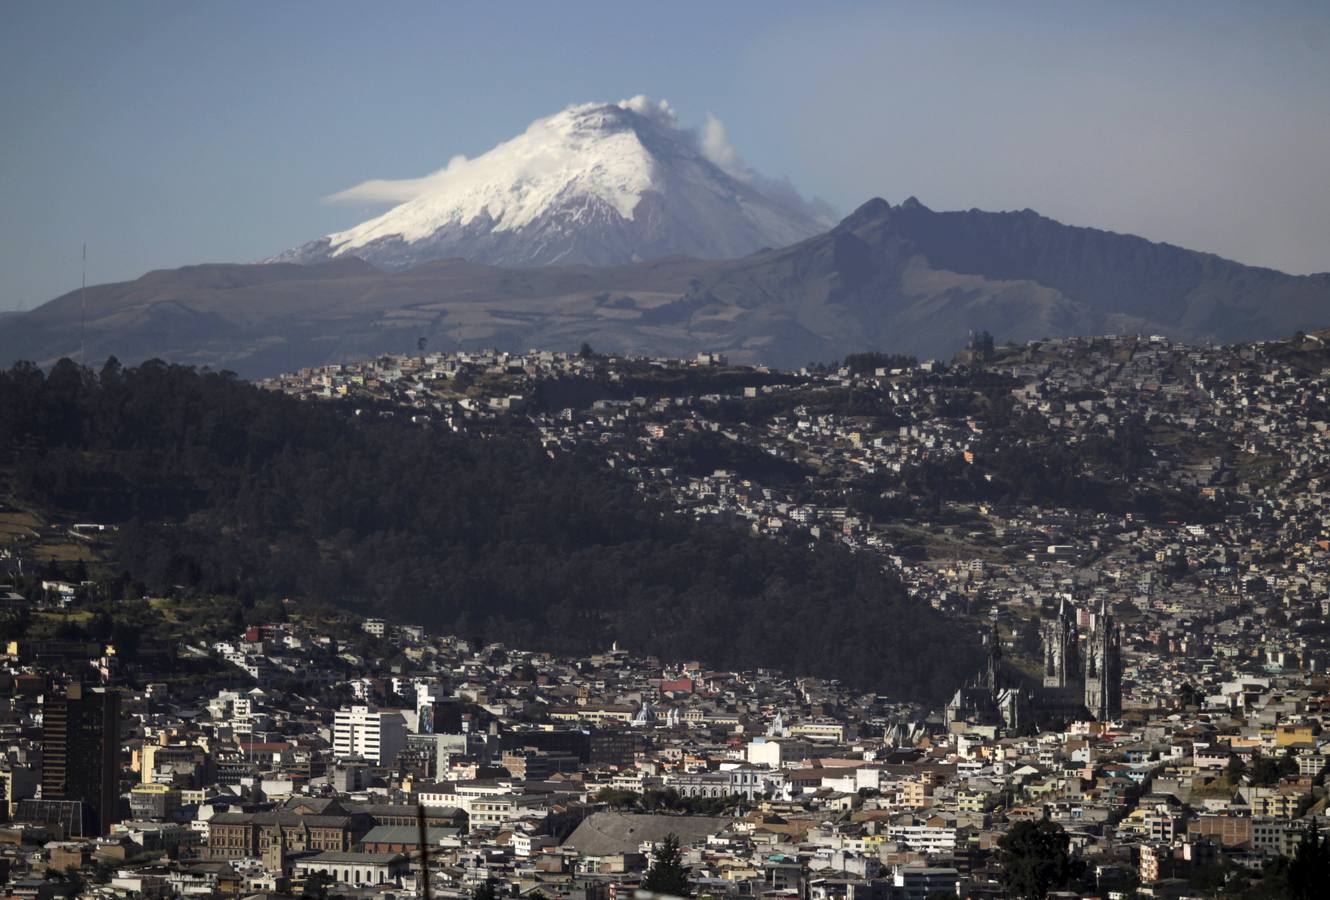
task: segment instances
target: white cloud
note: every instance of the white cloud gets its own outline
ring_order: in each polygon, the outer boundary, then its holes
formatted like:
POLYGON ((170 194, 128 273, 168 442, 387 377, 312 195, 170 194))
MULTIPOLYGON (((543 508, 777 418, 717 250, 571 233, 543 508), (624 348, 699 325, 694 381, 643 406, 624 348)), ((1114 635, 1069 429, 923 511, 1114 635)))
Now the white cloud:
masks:
POLYGON ((640 94, 626 100, 621 100, 617 105, 622 108, 629 110, 650 119, 663 126, 674 129, 679 129, 677 115, 668 101, 663 99, 658 102, 654 102, 644 95, 640 94))
POLYGON ((470 162, 465 156, 460 154, 453 157, 445 167, 420 178, 408 179, 371 179, 325 197, 324 201, 328 203, 365 204, 402 203, 428 192, 449 177, 460 174, 470 162))
POLYGON ((801 194, 787 178, 774 178, 765 175, 748 166, 731 141, 725 123, 713 114, 708 113, 707 120, 696 142, 700 153, 719 168, 734 178, 743 182, 778 203, 830 225, 834 223, 838 217, 836 210, 825 201, 819 198, 808 199, 801 194))
POLYGON ((746 178, 750 174, 729 139, 726 127, 723 122, 709 112, 707 120, 702 132, 700 148, 702 153, 713 163, 731 175, 746 178))
POLYGON ((836 210, 824 200, 817 198, 809 199, 804 197, 787 178, 775 178, 764 175, 748 166, 730 140, 725 123, 709 112, 707 120, 698 140, 699 151, 710 161, 723 171, 760 192, 770 199, 831 226, 838 217, 836 210))

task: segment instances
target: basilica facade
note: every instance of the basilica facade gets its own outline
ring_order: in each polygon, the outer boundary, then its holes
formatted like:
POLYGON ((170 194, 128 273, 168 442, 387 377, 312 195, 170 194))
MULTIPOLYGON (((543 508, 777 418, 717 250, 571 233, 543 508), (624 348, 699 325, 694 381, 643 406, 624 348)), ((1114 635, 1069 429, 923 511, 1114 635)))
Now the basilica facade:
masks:
POLYGON ((1064 599, 1055 617, 1042 622, 1040 633, 1044 672, 1040 683, 1025 686, 1003 671, 1001 646, 995 629, 989 639, 987 659, 983 670, 955 694, 946 709, 946 725, 952 731, 972 727, 990 727, 1006 733, 1025 733, 1041 723, 1093 718, 1101 722, 1119 718, 1122 711, 1121 688, 1121 629, 1105 602, 1091 617, 1090 629, 1082 636, 1072 607, 1064 599))

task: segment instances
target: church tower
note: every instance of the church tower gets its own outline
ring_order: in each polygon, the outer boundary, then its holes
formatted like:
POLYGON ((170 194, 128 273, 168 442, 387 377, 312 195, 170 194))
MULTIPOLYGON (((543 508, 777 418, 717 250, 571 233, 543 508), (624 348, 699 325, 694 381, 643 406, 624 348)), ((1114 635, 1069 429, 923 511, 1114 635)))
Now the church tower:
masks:
POLYGON ((1076 680, 1080 669, 1077 629, 1073 613, 1064 597, 1060 604, 1057 617, 1042 624, 1042 640, 1044 659, 1043 687, 1051 688, 1067 687, 1076 680))
POLYGON ((988 652, 985 669, 982 677, 984 686, 993 691, 1000 689, 1004 683, 1002 671, 1002 652, 1000 635, 996 621, 994 622, 987 642, 988 646, 988 652))
POLYGON ((1099 722, 1119 718, 1122 712, 1121 697, 1122 664, 1121 659, 1121 630, 1109 610, 1105 599, 1088 639, 1085 663, 1084 700, 1087 709, 1099 722))

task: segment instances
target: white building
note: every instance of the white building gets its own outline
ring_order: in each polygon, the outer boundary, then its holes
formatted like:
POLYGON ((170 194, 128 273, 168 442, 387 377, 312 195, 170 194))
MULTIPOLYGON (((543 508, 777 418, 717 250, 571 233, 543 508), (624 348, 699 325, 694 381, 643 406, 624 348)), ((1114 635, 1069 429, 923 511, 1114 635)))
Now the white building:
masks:
POLYGON ((887 839, 903 845, 912 850, 933 854, 949 853, 955 850, 957 839, 957 830, 953 828, 923 825, 889 825, 887 829, 887 839))
POLYGON ((775 793, 784 782, 784 776, 779 773, 744 765, 723 767, 720 771, 676 774, 669 777, 666 782, 681 795, 687 797, 720 798, 735 796, 742 796, 751 801, 760 798, 767 792, 775 793))
MULTIPOLYGON (((427 807, 450 807, 460 809, 467 813, 471 829, 503 826, 507 823, 521 819, 543 819, 547 814, 553 795, 547 790, 528 791, 529 786, 509 779, 479 779, 481 780, 450 782, 422 786, 417 795, 418 802, 427 807)), ((566 800, 574 795, 562 792, 561 797, 566 800)))
POLYGON ((388 766, 393 764, 397 756, 406 746, 406 724, 399 711, 373 711, 367 706, 354 706, 336 711, 333 732, 333 746, 335 759, 362 758, 377 766, 388 766))
POLYGON ((401 876, 409 872, 408 860, 401 853, 323 852, 298 859, 295 863, 295 870, 298 875, 305 876, 315 872, 326 874, 339 883, 357 885, 395 884, 401 876))
POLYGON ((774 769, 805 759, 809 756, 811 748, 807 741, 795 739, 776 739, 765 737, 757 737, 747 745, 747 762, 753 765, 762 765, 774 769))

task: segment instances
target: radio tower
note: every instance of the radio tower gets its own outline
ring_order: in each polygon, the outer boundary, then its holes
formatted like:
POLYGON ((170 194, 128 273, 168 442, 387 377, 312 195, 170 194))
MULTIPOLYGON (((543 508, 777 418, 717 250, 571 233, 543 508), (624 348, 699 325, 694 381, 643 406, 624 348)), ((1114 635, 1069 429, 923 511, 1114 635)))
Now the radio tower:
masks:
POLYGON ((86 323, 86 241, 82 246, 82 272, 80 298, 81 302, 80 353, 80 368, 85 367, 85 345, 86 323))

